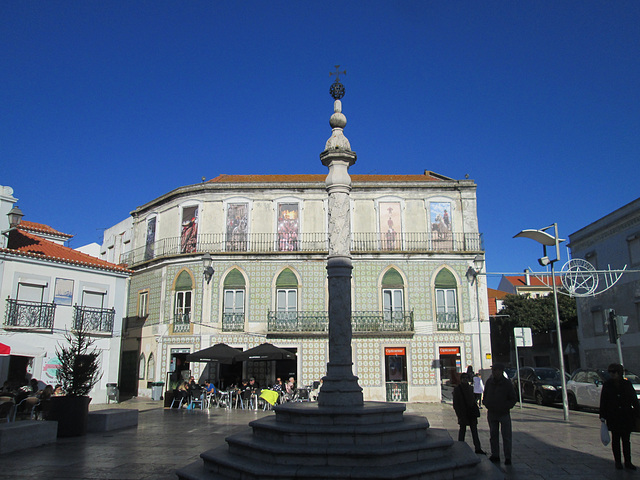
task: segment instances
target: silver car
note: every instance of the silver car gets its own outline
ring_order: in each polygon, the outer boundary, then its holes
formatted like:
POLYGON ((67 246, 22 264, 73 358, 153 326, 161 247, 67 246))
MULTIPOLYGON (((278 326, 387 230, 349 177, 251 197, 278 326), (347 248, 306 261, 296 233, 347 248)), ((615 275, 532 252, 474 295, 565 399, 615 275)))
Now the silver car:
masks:
MULTIPOLYGON (((567 391, 569 406, 570 409, 576 410, 582 407, 588 408, 599 409, 601 392, 603 383, 611 377, 606 369, 591 369, 585 368, 574 371, 570 379, 567 383, 567 391)), ((626 369, 624 377, 632 383, 637 395, 640 397, 640 378, 626 369)))

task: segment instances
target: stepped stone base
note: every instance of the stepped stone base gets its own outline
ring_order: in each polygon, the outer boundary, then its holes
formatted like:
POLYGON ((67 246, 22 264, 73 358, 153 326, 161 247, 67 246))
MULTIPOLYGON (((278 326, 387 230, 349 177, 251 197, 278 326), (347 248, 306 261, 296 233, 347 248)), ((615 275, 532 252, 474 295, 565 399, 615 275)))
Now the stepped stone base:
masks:
POLYGON ((251 430, 226 438, 227 445, 203 452, 200 460, 175 472, 179 478, 185 480, 271 479, 276 480, 303 479, 326 480, 349 479, 396 479, 400 480, 481 478, 486 479, 502 479, 505 475, 486 458, 477 456, 466 443, 453 441, 446 430, 430 429, 427 418, 413 415, 404 415, 405 405, 371 402, 358 406, 328 407, 305 402, 275 406, 275 415, 250 422, 251 430))

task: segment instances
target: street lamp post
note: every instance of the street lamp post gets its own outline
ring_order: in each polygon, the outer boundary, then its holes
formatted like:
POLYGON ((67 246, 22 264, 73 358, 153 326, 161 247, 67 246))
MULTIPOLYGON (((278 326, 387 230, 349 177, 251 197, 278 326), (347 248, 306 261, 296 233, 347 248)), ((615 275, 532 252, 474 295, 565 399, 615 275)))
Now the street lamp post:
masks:
POLYGON ((481 272, 484 262, 484 258, 480 255, 478 255, 473 259, 474 265, 469 267, 466 274, 467 279, 472 285, 475 281, 476 309, 477 317, 479 329, 478 334, 478 347, 480 359, 479 371, 483 369, 483 361, 484 355, 482 347, 482 320, 480 310, 480 306, 478 278, 481 272))
POLYGON ((551 225, 538 230, 528 229, 520 232, 513 237, 520 237, 529 238, 534 240, 543 245, 543 257, 538 260, 539 264, 543 266, 551 265, 551 273, 553 289, 558 349, 561 378, 563 405, 564 418, 565 422, 569 419, 568 398, 566 386, 565 370, 563 354, 562 334, 561 333, 556 281, 554 265, 560 258, 560 253, 559 244, 566 240, 558 238, 558 229, 557 222, 551 225), (547 246, 555 246, 556 251, 556 255, 555 259, 550 259, 547 255, 547 246), (554 235, 547 233, 546 230, 554 228, 554 235))

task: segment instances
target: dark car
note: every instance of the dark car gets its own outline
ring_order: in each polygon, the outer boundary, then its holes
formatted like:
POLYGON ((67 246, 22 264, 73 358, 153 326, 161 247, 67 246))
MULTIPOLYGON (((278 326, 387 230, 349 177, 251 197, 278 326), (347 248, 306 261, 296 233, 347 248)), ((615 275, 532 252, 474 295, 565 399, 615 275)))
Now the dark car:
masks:
MULTIPOLYGON (((522 399, 535 401, 539 405, 545 404, 562 403, 562 378, 559 370, 551 367, 523 367, 519 370, 522 399)), ((516 375, 513 379, 514 386, 518 393, 518 376, 516 375)))

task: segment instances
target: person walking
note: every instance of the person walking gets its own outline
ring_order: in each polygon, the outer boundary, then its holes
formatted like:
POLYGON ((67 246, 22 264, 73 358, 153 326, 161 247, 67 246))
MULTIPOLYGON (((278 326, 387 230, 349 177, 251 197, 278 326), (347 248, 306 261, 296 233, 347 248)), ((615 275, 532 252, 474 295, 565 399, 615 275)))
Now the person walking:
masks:
POLYGON ((607 427, 611 431, 612 448, 616 469, 623 469, 621 454, 621 442, 624 459, 624 468, 635 471, 637 467, 631 463, 631 454, 630 435, 636 424, 636 418, 640 416, 640 405, 632 383, 623 377, 624 370, 622 365, 614 363, 608 366, 609 379, 603 385, 600 400, 600 421, 606 421, 607 427))
POLYGON ((478 434, 477 427, 478 418, 480 414, 478 406, 474 398, 473 389, 469 383, 469 376, 466 372, 460 375, 460 383, 453 389, 453 405, 458 421, 459 426, 458 441, 465 442, 466 428, 468 425, 472 435, 476 455, 477 454, 487 455, 482 449, 478 434))
POLYGON ((473 378, 473 390, 475 398, 477 404, 480 409, 482 408, 482 395, 484 391, 484 384, 482 380, 481 374, 479 371, 473 378))
POLYGON ((490 432, 490 439, 491 453, 490 460, 495 463, 500 463, 499 435, 501 430, 502 434, 504 457, 504 465, 511 465, 512 461, 512 429, 510 413, 510 409, 514 407, 517 401, 516 393, 512 384, 504 375, 504 367, 500 364, 492 365, 492 375, 487 381, 484 392, 483 403, 487 410, 487 416, 490 432))

